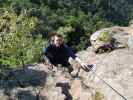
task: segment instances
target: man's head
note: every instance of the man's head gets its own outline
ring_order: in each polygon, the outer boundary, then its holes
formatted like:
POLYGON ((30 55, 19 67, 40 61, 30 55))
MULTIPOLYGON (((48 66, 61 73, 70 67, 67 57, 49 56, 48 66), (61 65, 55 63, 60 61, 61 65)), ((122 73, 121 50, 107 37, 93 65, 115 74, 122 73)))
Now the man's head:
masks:
POLYGON ((62 35, 58 34, 54 34, 51 38, 51 43, 53 44, 57 47, 59 47, 64 43, 64 39, 63 39, 62 35))

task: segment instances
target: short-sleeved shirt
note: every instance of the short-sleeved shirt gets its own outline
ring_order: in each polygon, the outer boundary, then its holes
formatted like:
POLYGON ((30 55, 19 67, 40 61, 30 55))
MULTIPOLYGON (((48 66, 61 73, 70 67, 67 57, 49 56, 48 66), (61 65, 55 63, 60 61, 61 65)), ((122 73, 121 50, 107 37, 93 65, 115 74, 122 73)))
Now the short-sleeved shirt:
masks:
POLYGON ((48 46, 44 51, 45 52, 43 52, 46 57, 52 62, 54 63, 54 62, 58 63, 62 63, 63 62, 68 61, 69 57, 72 57, 74 59, 77 57, 73 51, 72 48, 69 47, 65 44, 63 44, 59 47, 54 46, 56 45, 51 44, 49 45, 48 46))

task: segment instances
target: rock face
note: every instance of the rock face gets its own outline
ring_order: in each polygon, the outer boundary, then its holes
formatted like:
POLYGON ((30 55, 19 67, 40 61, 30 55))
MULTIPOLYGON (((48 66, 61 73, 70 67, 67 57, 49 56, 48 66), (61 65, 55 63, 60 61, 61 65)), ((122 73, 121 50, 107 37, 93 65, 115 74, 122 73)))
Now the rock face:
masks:
POLYGON ((132 39, 128 39, 131 37, 133 37, 133 28, 132 26, 128 27, 120 27, 116 26, 114 27, 113 27, 102 29, 98 31, 95 32, 95 34, 94 32, 90 38, 90 40, 95 52, 99 52, 99 50, 107 50, 119 48, 123 48, 127 47, 132 48, 133 46, 132 42, 133 43, 132 39))
MULTIPOLYGON (((53 72, 49 70, 47 65, 42 64, 32 65, 29 66, 23 70, 18 70, 10 72, 9 72, 8 76, 3 79, 0 80, 0 87, 1 85, 0 94, 0 100, 113 100, 125 100, 118 94, 119 93, 123 96, 128 100, 133 100, 133 77, 133 54, 132 50, 127 48, 123 49, 118 49, 113 51, 109 53, 97 54, 94 53, 91 47, 90 46, 87 50, 79 52, 77 55, 79 55, 82 60, 89 64, 93 64, 94 66, 92 69, 92 71, 86 72, 83 70, 81 68, 78 74, 78 77, 76 78, 71 77, 70 74, 61 68, 57 69, 59 70, 55 72, 53 72), (118 92, 117 94, 114 90, 107 85, 108 84, 118 92), (108 83, 107 84, 105 84, 106 81, 108 83), (104 80, 105 82, 102 81, 104 80)), ((70 58, 70 61, 75 68, 79 65, 72 60, 70 58)))
POLYGON ((39 64, 29 65, 23 69, 8 72, 7 76, 4 76, 6 77, 0 79, 0 100, 113 100, 133 100, 133 37, 132 33, 133 31, 131 27, 111 27, 113 28, 108 28, 98 31, 91 36, 92 47, 89 47, 85 50, 77 53, 78 56, 85 62, 89 64, 93 64, 93 66, 91 70, 90 71, 86 71, 80 68, 78 63, 70 59, 70 61, 74 69, 79 69, 79 73, 78 73, 77 77, 73 77, 68 73, 66 69, 61 67, 61 66, 57 68, 57 71, 52 71, 48 69, 48 65, 44 64, 39 64), (103 48, 107 50, 109 48, 110 50, 115 49, 113 51, 107 53, 97 54, 93 51, 95 47, 95 51, 96 50, 103 48), (121 47, 126 47, 128 46, 130 48, 123 48, 121 47), (100 35, 101 33, 102 31, 102 35, 100 35))
POLYGON ((130 36, 128 40, 128 46, 131 48, 129 49, 133 49, 133 36, 130 36))
POLYGON ((17 70, 10 72, 9 72, 8 76, 3 79, 0 80, 0 87, 1 85, 0 94, 0 100, 75 100, 90 100, 91 97, 95 98, 95 92, 90 92, 95 90, 94 89, 89 87, 85 87, 85 84, 83 84, 82 80, 81 80, 77 78, 72 78, 69 73, 65 71, 61 68, 57 69, 59 70, 55 72, 53 72, 49 70, 47 65, 42 64, 38 64, 36 65, 31 65, 26 68, 23 70, 17 70))
POLYGON ((52 76, 52 73, 46 68, 48 67, 41 64, 37 65, 33 65, 29 66, 23 70, 18 70, 10 72, 6 79, 0 80, 1 82, 1 87, 0 91, 2 95, 0 96, 0 100, 53 100, 54 97, 54 100, 64 100, 65 96, 66 95, 62 94, 62 91, 60 87, 56 87, 55 84, 56 86, 55 82, 56 80, 54 76, 52 76))
POLYGON ((128 99, 126 100, 133 100, 133 93, 132 95, 133 89, 133 68, 133 54, 132 50, 126 48, 124 49, 118 49, 113 51, 109 53, 105 53, 97 55, 95 55, 93 51, 92 53, 91 51, 88 47, 88 50, 79 52, 79 56, 80 55, 82 54, 81 58, 85 61, 89 63, 93 63, 94 66, 92 70, 94 71, 87 72, 89 73, 82 71, 80 72, 79 76, 83 78, 84 81, 83 82, 87 85, 85 86, 94 87, 96 90, 97 88, 100 92, 100 93, 104 95, 104 99, 101 100, 125 100, 106 84, 104 83, 106 82, 118 92, 126 98, 128 99), (102 81, 104 80, 105 82, 102 81))

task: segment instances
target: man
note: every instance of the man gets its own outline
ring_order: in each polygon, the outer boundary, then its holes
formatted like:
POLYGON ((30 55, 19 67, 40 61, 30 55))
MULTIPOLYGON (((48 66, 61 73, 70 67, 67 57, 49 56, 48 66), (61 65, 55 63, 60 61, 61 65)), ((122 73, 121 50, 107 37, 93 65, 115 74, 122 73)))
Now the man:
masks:
POLYGON ((73 70, 73 69, 70 64, 68 60, 69 60, 69 57, 71 57, 75 60, 80 63, 82 68, 85 69, 87 69, 87 64, 86 64, 80 60, 80 58, 73 53, 72 49, 65 44, 62 36, 58 34, 54 34, 51 38, 50 43, 46 49, 45 48, 44 54, 48 59, 51 64, 51 68, 53 68, 59 64, 60 64, 64 67, 67 67, 70 74, 73 70))

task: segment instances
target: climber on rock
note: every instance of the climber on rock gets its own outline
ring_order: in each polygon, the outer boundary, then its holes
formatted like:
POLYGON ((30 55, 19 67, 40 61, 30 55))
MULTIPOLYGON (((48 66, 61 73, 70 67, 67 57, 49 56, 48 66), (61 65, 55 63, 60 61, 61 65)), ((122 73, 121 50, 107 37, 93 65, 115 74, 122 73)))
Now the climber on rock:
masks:
POLYGON ((67 67, 70 74, 73 70, 73 69, 69 62, 69 57, 71 57, 78 62, 81 66, 81 68, 86 69, 88 68, 87 64, 82 61, 81 60, 76 54, 75 56, 75 54, 71 48, 67 46, 64 42, 64 38, 61 36, 63 35, 55 34, 51 37, 50 42, 50 43, 44 51, 43 49, 43 53, 50 63, 50 66, 52 69, 59 64, 60 64, 64 67, 67 67))

